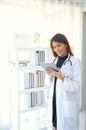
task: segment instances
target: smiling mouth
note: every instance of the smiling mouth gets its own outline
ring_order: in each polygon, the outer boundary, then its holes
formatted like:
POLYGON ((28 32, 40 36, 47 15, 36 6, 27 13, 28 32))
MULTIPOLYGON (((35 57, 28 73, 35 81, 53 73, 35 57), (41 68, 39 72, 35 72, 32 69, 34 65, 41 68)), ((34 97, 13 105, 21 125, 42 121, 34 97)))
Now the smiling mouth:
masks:
POLYGON ((58 54, 58 55, 62 53, 61 51, 56 53, 58 54))

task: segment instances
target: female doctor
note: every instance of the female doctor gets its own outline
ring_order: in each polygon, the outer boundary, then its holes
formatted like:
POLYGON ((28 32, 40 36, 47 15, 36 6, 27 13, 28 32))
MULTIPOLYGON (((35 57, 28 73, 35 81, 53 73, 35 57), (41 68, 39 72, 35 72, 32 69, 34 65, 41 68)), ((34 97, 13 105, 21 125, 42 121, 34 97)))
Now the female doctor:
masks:
MULTIPOLYGON (((74 57, 72 52, 68 41, 66 37, 62 34, 56 34, 51 40, 50 45, 53 54, 55 58, 54 62, 58 68, 58 71, 56 71, 51 68, 47 68, 47 72, 49 73, 50 79, 49 79, 51 83, 50 92, 48 116, 48 129, 51 130, 53 126, 54 130, 79 130, 79 116, 80 102, 80 98, 81 80, 81 69, 80 62, 78 58, 74 57)), ((48 83, 48 80, 47 81, 48 83)))

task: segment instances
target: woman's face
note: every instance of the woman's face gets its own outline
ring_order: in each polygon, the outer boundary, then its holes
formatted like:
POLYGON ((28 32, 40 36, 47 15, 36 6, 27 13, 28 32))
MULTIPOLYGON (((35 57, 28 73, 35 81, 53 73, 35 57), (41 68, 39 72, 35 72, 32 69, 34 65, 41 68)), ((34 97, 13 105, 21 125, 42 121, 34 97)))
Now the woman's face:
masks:
POLYGON ((52 44, 53 50, 58 56, 62 57, 66 55, 67 55, 67 48, 66 50, 67 47, 68 46, 63 43, 61 43, 53 41, 52 44))

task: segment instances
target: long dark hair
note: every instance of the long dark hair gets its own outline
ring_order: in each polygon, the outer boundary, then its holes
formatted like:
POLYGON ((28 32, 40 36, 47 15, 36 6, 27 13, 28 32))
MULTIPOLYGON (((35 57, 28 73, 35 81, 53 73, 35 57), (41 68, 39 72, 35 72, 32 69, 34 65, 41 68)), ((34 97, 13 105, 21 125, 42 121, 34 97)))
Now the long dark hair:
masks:
POLYGON ((66 37, 62 34, 58 33, 59 34, 54 35, 51 40, 50 42, 50 46, 52 50, 53 55, 56 57, 57 57, 57 54, 54 52, 52 43, 55 41, 55 42, 64 43, 66 46, 67 44, 67 53, 71 55, 73 55, 73 53, 70 46, 68 41, 66 37))

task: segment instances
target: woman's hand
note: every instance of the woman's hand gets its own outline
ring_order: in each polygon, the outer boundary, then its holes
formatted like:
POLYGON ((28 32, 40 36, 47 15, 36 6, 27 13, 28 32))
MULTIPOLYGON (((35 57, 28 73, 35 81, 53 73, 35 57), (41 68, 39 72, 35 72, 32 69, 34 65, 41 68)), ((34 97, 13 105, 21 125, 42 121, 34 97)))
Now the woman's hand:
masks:
POLYGON ((64 79, 62 75, 61 71, 58 67, 58 71, 55 70, 49 67, 47 68, 47 72, 51 75, 55 76, 61 80, 64 81, 64 79))

